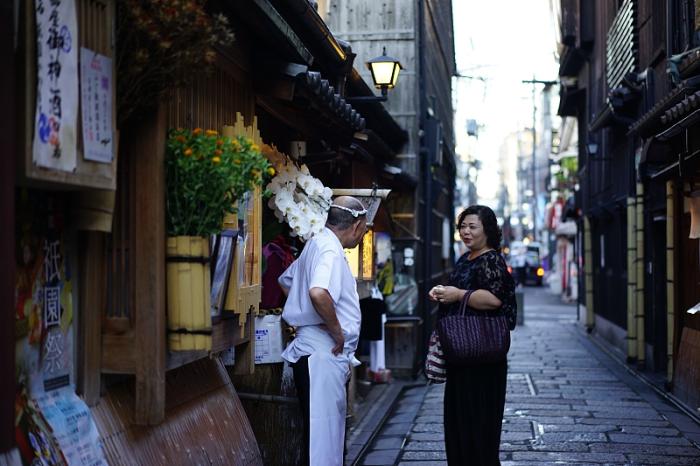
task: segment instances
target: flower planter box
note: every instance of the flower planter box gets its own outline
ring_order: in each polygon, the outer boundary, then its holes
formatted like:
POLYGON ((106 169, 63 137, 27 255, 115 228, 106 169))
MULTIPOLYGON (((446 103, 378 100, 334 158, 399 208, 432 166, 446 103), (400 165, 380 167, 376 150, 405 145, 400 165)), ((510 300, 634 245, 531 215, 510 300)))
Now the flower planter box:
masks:
POLYGON ((167 238, 167 307, 168 343, 170 351, 197 350, 212 350, 212 332, 210 295, 211 291, 210 272, 209 240, 205 237, 178 236, 167 238))

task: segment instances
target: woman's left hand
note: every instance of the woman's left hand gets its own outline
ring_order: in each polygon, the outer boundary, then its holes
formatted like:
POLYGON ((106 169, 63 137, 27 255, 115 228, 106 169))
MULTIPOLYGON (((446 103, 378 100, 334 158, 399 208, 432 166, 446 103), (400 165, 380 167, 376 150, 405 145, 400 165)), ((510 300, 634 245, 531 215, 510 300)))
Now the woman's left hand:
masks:
POLYGON ((453 286, 438 286, 434 288, 436 298, 440 303, 444 304, 448 304, 458 302, 463 298, 465 291, 460 289, 453 286))

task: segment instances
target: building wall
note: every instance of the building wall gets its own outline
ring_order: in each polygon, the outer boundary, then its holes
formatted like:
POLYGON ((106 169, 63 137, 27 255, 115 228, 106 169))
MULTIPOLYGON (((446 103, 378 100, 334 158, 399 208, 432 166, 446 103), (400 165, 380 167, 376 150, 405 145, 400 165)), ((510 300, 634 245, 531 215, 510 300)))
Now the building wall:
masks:
POLYGON ((418 63, 417 20, 416 3, 403 0, 390 0, 379 2, 372 0, 327 0, 319 3, 319 12, 337 38, 349 42, 356 56, 354 64, 366 82, 372 86, 372 80, 370 72, 364 64, 370 59, 381 55, 384 47, 388 55, 398 59, 404 68, 400 74, 397 87, 389 92, 388 99, 384 104, 399 125, 408 132, 409 140, 398 158, 401 168, 414 175, 419 171, 417 154, 419 145, 418 134, 419 125, 418 116, 420 102, 418 90, 418 63))

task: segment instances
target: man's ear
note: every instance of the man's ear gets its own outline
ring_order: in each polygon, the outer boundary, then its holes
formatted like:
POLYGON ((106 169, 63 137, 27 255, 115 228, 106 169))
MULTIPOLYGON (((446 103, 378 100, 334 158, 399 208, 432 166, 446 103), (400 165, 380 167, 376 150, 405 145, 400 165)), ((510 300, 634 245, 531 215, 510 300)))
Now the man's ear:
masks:
POLYGON ((362 229, 361 225, 363 224, 363 221, 361 217, 355 224, 355 233, 357 233, 357 231, 362 229))

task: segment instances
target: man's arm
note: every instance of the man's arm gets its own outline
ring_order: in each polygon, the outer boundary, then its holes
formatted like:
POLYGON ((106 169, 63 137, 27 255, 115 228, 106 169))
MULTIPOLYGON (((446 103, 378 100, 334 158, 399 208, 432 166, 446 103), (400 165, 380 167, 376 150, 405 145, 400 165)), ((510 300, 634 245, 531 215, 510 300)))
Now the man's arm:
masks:
POLYGON ((286 298, 287 297, 292 284, 294 275, 298 267, 298 262, 296 259, 283 273, 278 279, 278 283, 286 298))
POLYGON ((326 289, 318 287, 314 287, 309 290, 309 295, 312 303, 316 311, 322 318, 329 332, 336 343, 332 350, 333 354, 337 355, 342 352, 344 345, 344 338, 341 327, 336 314, 334 303, 330 294, 326 289))

